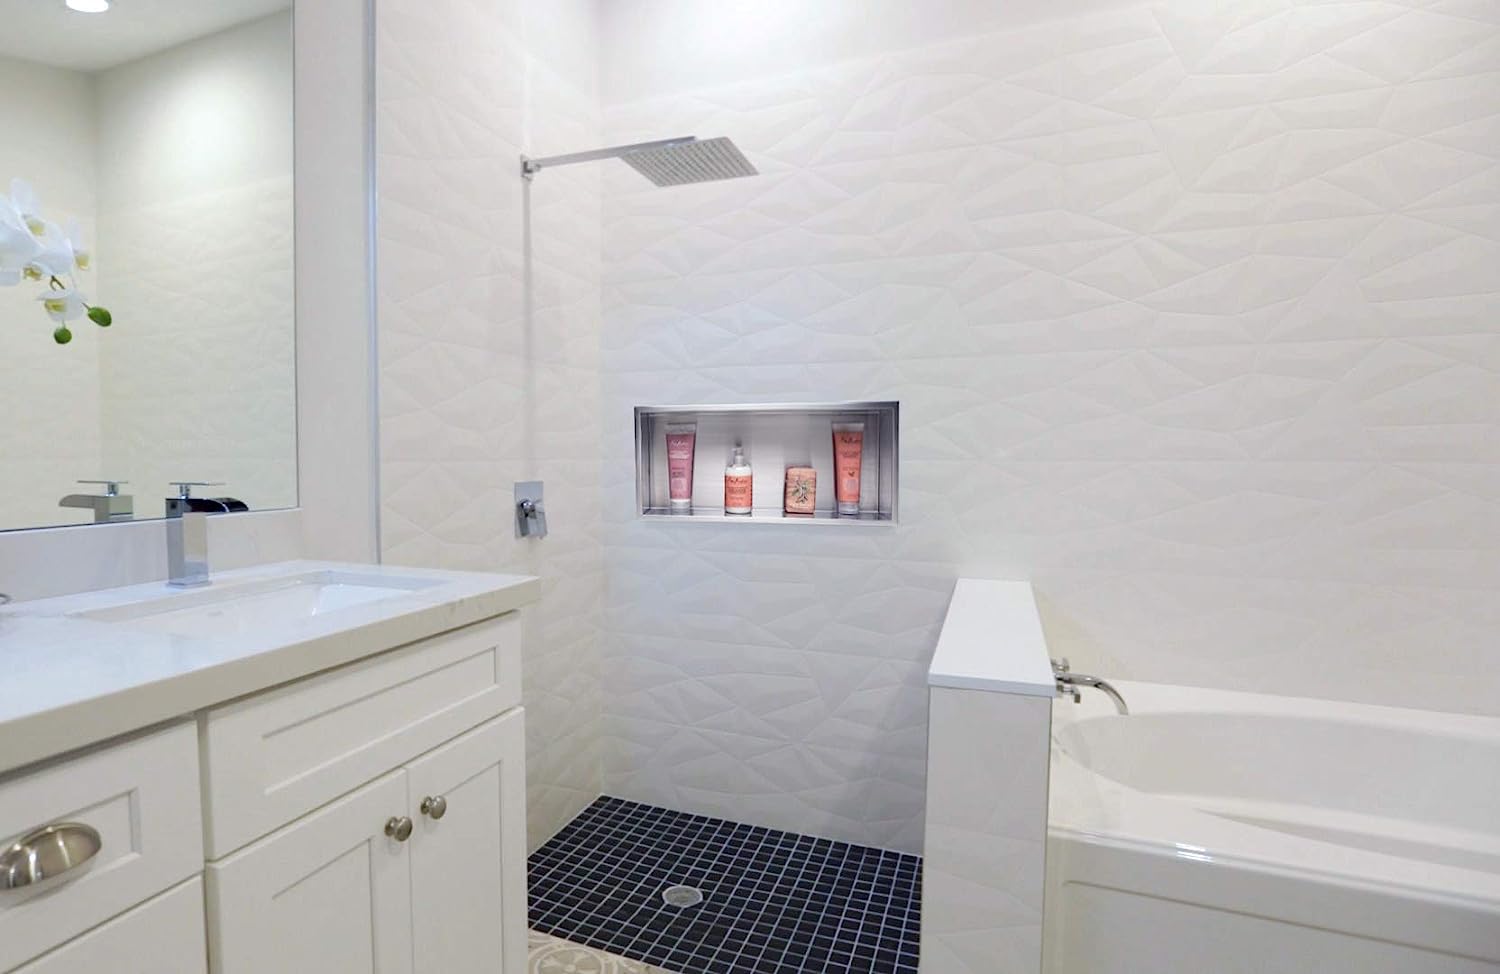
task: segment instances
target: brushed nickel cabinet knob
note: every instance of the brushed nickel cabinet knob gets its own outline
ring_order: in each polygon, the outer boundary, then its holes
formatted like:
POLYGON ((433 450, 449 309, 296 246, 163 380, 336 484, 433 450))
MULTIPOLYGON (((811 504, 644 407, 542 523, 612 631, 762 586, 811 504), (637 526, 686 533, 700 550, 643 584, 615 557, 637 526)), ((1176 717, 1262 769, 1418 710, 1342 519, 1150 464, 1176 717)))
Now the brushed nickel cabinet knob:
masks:
POLYGON ((384 834, 400 842, 406 842, 410 837, 413 830, 413 821, 408 817, 403 816, 399 817, 392 817, 385 823, 384 834))
POLYGON ((446 813, 448 805, 445 797, 440 795, 425 797, 419 807, 421 813, 435 820, 441 819, 446 813))

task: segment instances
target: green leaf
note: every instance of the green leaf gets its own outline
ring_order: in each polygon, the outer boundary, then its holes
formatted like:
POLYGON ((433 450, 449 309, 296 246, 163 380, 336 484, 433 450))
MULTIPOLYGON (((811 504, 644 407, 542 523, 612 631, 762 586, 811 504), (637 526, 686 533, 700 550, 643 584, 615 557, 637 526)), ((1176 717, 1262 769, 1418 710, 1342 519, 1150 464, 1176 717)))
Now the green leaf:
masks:
POLYGON ((73 337, 72 331, 65 326, 60 326, 53 331, 53 337, 56 343, 62 345, 69 343, 73 337))
POLYGON ((94 323, 101 327, 109 327, 112 323, 112 315, 106 308, 99 306, 94 306, 88 309, 87 315, 94 323))

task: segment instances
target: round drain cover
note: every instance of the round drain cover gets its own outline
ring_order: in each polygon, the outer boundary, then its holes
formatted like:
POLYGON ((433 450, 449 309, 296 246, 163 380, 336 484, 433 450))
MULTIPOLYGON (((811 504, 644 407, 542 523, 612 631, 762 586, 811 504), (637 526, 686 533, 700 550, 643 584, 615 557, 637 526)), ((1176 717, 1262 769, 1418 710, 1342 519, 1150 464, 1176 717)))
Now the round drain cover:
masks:
POLYGON ((676 885, 664 889, 661 895, 665 903, 670 906, 684 908, 698 905, 703 902, 703 894, 696 888, 684 885, 676 885))

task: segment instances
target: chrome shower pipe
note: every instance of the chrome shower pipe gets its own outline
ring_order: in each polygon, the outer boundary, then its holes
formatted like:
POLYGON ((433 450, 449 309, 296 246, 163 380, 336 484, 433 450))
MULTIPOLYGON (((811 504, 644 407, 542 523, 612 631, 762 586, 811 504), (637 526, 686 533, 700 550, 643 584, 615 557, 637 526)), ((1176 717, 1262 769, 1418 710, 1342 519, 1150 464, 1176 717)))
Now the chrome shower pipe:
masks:
POLYGON ((579 152, 536 158, 521 156, 521 176, 530 181, 542 169, 613 158, 622 158, 633 153, 678 147, 698 141, 694 135, 603 148, 579 152))

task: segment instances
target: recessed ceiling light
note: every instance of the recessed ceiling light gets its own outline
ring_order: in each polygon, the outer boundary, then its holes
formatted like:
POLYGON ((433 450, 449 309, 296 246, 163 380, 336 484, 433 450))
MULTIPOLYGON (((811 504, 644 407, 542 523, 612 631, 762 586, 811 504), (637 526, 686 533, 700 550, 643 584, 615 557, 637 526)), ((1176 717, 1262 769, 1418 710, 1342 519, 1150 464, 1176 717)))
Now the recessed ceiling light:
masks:
POLYGON ((65 0, 67 7, 74 11, 84 13, 100 13, 108 11, 110 7, 110 0, 65 0))

